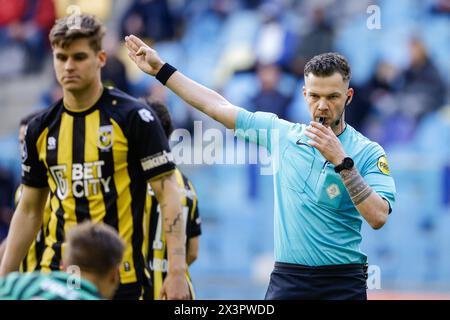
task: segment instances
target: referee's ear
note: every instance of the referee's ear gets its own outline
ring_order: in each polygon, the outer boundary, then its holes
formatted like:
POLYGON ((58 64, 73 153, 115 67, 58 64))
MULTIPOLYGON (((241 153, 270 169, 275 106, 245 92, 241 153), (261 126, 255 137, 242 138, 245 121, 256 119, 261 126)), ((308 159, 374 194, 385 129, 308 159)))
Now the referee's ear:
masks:
POLYGON ((354 90, 353 88, 349 88, 347 92, 347 97, 345 105, 345 107, 349 105, 351 102, 353 98, 354 94, 354 90))

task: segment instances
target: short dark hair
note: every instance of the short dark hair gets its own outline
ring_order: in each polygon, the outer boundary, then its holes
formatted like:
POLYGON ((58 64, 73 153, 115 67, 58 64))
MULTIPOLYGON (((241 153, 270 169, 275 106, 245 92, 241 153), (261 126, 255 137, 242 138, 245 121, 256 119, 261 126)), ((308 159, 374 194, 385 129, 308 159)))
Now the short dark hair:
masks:
POLYGON ((311 73, 316 76, 323 77, 330 76, 337 72, 342 75, 343 81, 350 81, 351 77, 351 69, 346 58, 338 53, 333 52, 329 52, 314 56, 313 58, 306 63, 304 70, 304 76, 307 77, 311 73))
POLYGON ((145 100, 146 102, 155 113, 162 125, 162 126, 167 138, 169 138, 172 133, 174 129, 171 117, 167 107, 164 103, 161 102, 156 100, 152 100, 151 98, 146 98, 145 100))
POLYGON ((76 20, 71 16, 67 16, 57 20, 50 32, 49 37, 52 47, 56 47, 67 48, 75 40, 85 38, 89 39, 89 46, 96 52, 102 51, 102 40, 105 34, 106 29, 102 23, 94 15, 81 14, 75 17, 76 20), (79 21, 79 25, 71 25, 74 21, 79 21))
POLYGON ((67 247, 65 253, 65 262, 67 266, 78 266, 82 272, 87 272, 102 276, 120 264, 122 260, 125 246, 123 241, 119 236, 114 228, 108 225, 101 223, 93 223, 86 221, 69 230, 67 237, 67 247))

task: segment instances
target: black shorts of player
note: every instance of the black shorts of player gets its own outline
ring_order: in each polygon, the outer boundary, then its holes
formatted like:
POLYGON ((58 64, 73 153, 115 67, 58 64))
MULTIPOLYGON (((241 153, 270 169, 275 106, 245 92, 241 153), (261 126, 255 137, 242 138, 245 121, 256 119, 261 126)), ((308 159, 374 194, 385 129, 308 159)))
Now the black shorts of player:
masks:
POLYGON ((144 286, 140 283, 136 282, 137 283, 121 284, 120 284, 113 298, 113 300, 149 300, 151 299, 150 290, 150 286, 144 286))
POLYGON ((265 298, 267 300, 367 300, 366 284, 367 276, 367 265, 363 264, 350 264, 312 267, 294 264, 276 262, 274 269, 271 275, 269 286, 265 298))

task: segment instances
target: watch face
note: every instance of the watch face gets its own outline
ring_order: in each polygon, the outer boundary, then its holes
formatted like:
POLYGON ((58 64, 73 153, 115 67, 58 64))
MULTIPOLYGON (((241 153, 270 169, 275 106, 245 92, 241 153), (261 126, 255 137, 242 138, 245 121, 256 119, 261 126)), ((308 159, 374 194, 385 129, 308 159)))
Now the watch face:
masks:
POLYGON ((354 163, 352 159, 350 158, 345 158, 343 164, 344 168, 349 169, 353 168, 354 163))

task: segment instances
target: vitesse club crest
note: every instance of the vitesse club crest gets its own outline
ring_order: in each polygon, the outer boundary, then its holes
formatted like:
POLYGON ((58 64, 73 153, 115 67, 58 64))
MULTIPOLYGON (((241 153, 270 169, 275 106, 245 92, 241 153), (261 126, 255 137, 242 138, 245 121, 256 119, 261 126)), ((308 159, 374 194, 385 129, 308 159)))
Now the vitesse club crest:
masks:
POLYGON ((386 175, 390 175, 390 171, 388 165, 388 164, 386 156, 383 155, 378 159, 377 166, 382 173, 386 175))
POLYGON ((99 131, 98 146, 101 151, 109 151, 112 147, 113 141, 113 137, 112 126, 110 125, 108 126, 104 126, 100 127, 99 131))

